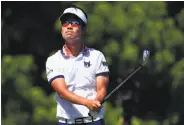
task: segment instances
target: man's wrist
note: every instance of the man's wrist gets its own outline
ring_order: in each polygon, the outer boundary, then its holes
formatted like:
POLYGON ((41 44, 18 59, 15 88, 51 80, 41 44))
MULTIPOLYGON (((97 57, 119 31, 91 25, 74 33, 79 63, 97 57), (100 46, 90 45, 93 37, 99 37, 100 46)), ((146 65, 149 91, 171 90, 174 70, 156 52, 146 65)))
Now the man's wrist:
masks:
POLYGON ((94 99, 100 102, 102 102, 103 99, 97 97, 94 99))
POLYGON ((87 99, 84 98, 81 102, 82 105, 86 106, 87 104, 87 99))

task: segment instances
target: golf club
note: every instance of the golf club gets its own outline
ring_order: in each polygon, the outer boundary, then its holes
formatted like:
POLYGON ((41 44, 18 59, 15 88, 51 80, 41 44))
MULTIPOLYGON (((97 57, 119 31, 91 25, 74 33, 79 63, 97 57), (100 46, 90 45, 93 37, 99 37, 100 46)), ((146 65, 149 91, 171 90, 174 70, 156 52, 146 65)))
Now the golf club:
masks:
MULTIPOLYGON (((135 69, 125 80, 120 83, 119 84, 118 86, 107 95, 101 103, 102 104, 111 97, 111 95, 117 91, 124 83, 132 77, 135 73, 141 69, 141 67, 145 66, 145 64, 149 61, 150 51, 149 50, 145 50, 144 49, 143 54, 142 60, 139 66, 137 66, 139 67, 135 69)), ((97 114, 98 112, 94 110, 91 110, 88 114, 89 116, 93 116, 97 114)))

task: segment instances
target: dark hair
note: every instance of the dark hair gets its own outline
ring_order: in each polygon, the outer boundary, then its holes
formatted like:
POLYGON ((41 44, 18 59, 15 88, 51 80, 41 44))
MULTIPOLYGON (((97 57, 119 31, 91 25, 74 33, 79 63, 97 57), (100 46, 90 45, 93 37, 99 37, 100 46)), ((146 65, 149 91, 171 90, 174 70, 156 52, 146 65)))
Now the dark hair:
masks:
MULTIPOLYGON (((78 7, 77 6, 72 4, 73 5, 69 5, 64 9, 71 8, 75 8, 79 9, 83 12, 86 17, 87 20, 88 18, 88 17, 84 10, 82 8, 78 7)), ((82 27, 84 27, 85 29, 86 25, 80 18, 78 18, 82 23, 82 27)))

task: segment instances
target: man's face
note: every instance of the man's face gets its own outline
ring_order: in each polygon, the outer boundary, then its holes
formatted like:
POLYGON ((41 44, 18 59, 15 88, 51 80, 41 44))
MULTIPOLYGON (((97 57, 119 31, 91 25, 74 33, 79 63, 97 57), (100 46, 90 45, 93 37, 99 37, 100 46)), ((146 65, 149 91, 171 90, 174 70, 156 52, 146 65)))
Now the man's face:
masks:
POLYGON ((62 36, 66 41, 67 43, 71 44, 75 44, 76 42, 81 40, 82 32, 82 27, 81 22, 76 19, 72 18, 68 18, 68 19, 62 22, 62 29, 61 34, 62 32, 62 36))

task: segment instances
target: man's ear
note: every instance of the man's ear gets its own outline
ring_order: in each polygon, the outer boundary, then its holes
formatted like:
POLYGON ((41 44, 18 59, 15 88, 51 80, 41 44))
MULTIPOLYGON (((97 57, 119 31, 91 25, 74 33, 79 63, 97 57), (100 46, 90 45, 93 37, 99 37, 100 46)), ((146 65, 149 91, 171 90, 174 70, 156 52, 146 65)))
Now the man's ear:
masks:
POLYGON ((85 34, 87 30, 87 27, 82 27, 82 34, 85 34))

